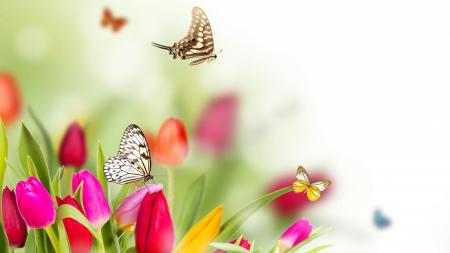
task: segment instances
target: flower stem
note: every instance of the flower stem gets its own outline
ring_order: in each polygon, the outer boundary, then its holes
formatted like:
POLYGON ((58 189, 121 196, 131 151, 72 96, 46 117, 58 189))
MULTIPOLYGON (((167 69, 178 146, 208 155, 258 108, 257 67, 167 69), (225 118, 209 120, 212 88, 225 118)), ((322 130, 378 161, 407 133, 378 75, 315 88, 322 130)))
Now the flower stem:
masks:
POLYGON ((45 228, 45 230, 47 234, 48 235, 52 245, 56 253, 60 253, 59 242, 57 237, 54 231, 51 226, 49 226, 45 228))
POLYGON ((171 213, 173 213, 174 191, 174 179, 175 181, 174 172, 175 170, 172 168, 167 168, 168 174, 168 203, 171 213))
POLYGON ((97 235, 98 241, 97 239, 95 246, 96 244, 96 248, 95 252, 98 253, 105 253, 104 243, 103 240, 101 228, 98 230, 97 231, 97 235))

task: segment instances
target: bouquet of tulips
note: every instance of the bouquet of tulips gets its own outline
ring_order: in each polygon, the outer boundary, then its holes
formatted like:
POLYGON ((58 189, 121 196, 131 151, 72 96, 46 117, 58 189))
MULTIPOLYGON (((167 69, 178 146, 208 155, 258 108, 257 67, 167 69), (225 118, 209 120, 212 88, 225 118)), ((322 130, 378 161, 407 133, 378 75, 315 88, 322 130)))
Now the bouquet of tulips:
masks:
MULTIPOLYGON (((58 156, 51 146, 48 135, 37 118, 33 116, 45 141, 42 147, 26 126, 22 123, 18 147, 18 156, 21 166, 13 166, 8 159, 8 141, 5 127, 0 119, 0 180, 2 188, 1 203, 0 252, 10 252, 19 251, 40 253, 45 252, 66 253, 101 252, 178 253, 226 252, 263 252, 256 242, 242 236, 241 225, 256 212, 283 194, 293 191, 293 186, 286 187, 267 194, 247 205, 230 217, 223 219, 222 214, 226 206, 220 205, 214 208, 204 217, 198 217, 198 210, 202 204, 205 188, 205 175, 200 176, 185 190, 186 194, 183 199, 173 199, 174 169, 168 169, 168 185, 133 183, 123 185, 117 193, 113 194, 103 172, 105 160, 101 144, 97 149, 97 168, 73 169, 82 167, 87 158, 83 131, 78 124, 71 125, 64 136, 58 156), (4 186, 6 172, 14 174, 21 179, 12 189, 4 186), (174 206, 180 207, 179 217, 172 216, 174 206), (175 200, 183 201, 178 205, 173 205, 175 200)), ((168 119, 162 126, 155 140, 147 138, 156 162, 173 168, 182 163, 188 153, 186 133, 182 122, 175 119, 168 119)), ((274 240, 274 246, 264 252, 316 252, 330 246, 323 245, 304 250, 304 246, 325 232, 321 229, 314 229, 307 219, 301 218, 295 222, 278 238, 274 240)))

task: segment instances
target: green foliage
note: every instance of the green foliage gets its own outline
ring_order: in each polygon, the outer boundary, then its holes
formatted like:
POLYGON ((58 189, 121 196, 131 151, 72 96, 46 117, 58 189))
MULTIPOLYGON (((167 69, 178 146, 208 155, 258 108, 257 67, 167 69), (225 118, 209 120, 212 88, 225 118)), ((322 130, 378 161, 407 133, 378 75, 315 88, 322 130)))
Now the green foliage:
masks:
POLYGON ((3 229, 3 226, 0 225, 0 252, 8 252, 8 241, 5 233, 3 229))
MULTIPOLYGON (((4 179, 5 174, 7 166, 6 161, 7 161, 8 151, 8 144, 6 130, 2 120, 0 119, 0 184, 1 190, 3 189, 4 179)), ((2 216, 2 212, 0 207, 0 219, 2 216)), ((0 205, 1 203, 1 199, 2 197, 0 193, 0 195, 0 205)))

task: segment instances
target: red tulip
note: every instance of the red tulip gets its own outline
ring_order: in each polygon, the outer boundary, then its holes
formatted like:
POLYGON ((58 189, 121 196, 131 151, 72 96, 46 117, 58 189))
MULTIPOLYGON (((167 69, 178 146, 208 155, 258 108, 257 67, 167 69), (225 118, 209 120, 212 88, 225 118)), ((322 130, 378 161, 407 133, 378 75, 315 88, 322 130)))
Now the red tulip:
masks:
POLYGON ((35 177, 31 176, 25 181, 21 181, 17 184, 16 189, 16 201, 18 209, 21 215, 28 226, 32 228, 45 228, 54 223, 56 216, 56 212, 54 204, 52 199, 49 193, 41 182, 35 177))
POLYGON ((15 78, 9 74, 4 72, 0 72, 0 118, 4 121, 5 125, 8 125, 14 121, 18 116, 21 110, 22 105, 20 93, 15 78))
POLYGON ((176 166, 183 162, 186 157, 188 153, 188 143, 186 131, 183 122, 177 119, 169 119, 164 122, 159 131, 156 142, 156 159, 161 163, 170 166, 176 166))
MULTIPOLYGON (((239 246, 245 249, 250 250, 251 246, 251 243, 247 240, 243 238, 242 238, 239 244, 239 246)), ((225 253, 228 251, 221 250, 218 250, 214 251, 214 253, 225 253)), ((233 244, 236 244, 236 241, 238 240, 234 240, 229 243, 233 244)))
MULTIPOLYGON (((65 218, 63 221, 68 238, 71 250, 72 253, 90 253, 93 243, 93 237, 89 231, 81 224, 75 220, 70 218, 65 218)), ((67 196, 62 200, 58 197, 56 197, 58 206, 65 204, 70 205, 78 209, 82 213, 84 214, 84 211, 74 198, 70 197, 71 196, 67 196)))
POLYGON ((145 137, 151 154, 154 152, 155 144, 155 138, 153 134, 149 131, 145 131, 143 132, 145 137))
POLYGON ((174 241, 174 230, 172 220, 166 200, 162 191, 158 191, 151 194, 147 193, 142 202, 138 213, 135 234, 135 239, 136 249, 138 253, 170 253, 173 247, 174 241))
POLYGON ((7 236, 10 247, 17 248, 22 248, 25 244, 28 233, 27 232, 27 227, 17 207, 15 193, 7 187, 4 187, 2 194, 2 214, 3 212, 2 221, 4 229, 7 236))
MULTIPOLYGON (((317 204, 308 200, 306 194, 301 194, 290 192, 279 197, 273 201, 271 205, 274 209, 276 213, 282 217, 290 217, 295 215, 312 205, 317 204)), ((271 192, 291 185, 296 179, 295 175, 287 175, 282 177, 275 180, 270 187, 267 192, 271 192)), ((319 174, 311 174, 311 181, 314 182, 320 179, 327 178, 319 174)), ((326 191, 322 192, 322 198, 330 193, 330 188, 326 191)))
POLYGON ((79 167, 83 166, 86 161, 87 157, 87 149, 85 135, 83 130, 77 122, 73 122, 69 127, 66 132, 61 143, 59 151, 59 158, 61 165, 79 167))
POLYGON ((227 149, 231 141, 236 119, 238 100, 235 94, 229 94, 217 98, 210 103, 199 119, 195 132, 196 138, 200 148, 213 153, 221 153, 227 149))

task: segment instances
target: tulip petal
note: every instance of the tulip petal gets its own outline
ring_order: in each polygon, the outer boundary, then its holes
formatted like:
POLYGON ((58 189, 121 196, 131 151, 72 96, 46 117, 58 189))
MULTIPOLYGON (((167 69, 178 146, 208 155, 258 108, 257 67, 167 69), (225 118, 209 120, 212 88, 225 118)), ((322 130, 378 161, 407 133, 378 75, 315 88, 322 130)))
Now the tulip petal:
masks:
POLYGON ((83 130, 77 122, 73 122, 68 128, 64 136, 60 146, 59 153, 59 158, 61 165, 68 166, 81 167, 85 162, 87 158, 87 149, 85 135, 83 130))
POLYGON ((4 72, 0 72, 0 118, 4 121, 5 125, 9 125, 18 117, 21 110, 22 104, 20 92, 16 81, 14 77, 8 73, 4 72))
POLYGON ((280 240, 280 251, 283 252, 295 246, 305 240, 310 235, 312 231, 312 227, 308 220, 304 218, 301 218, 294 223, 281 235, 280 240))
POLYGON ((169 119, 164 122, 159 131, 156 142, 156 157, 157 161, 163 164, 170 166, 176 166, 183 162, 186 157, 188 153, 188 143, 186 131, 183 122, 177 119, 169 119))
POLYGON ((4 187, 2 194, 2 207, 1 205, 3 215, 2 218, 2 223, 10 246, 19 248, 24 247, 28 233, 26 224, 19 212, 16 202, 16 198, 14 192, 7 187, 4 187))

